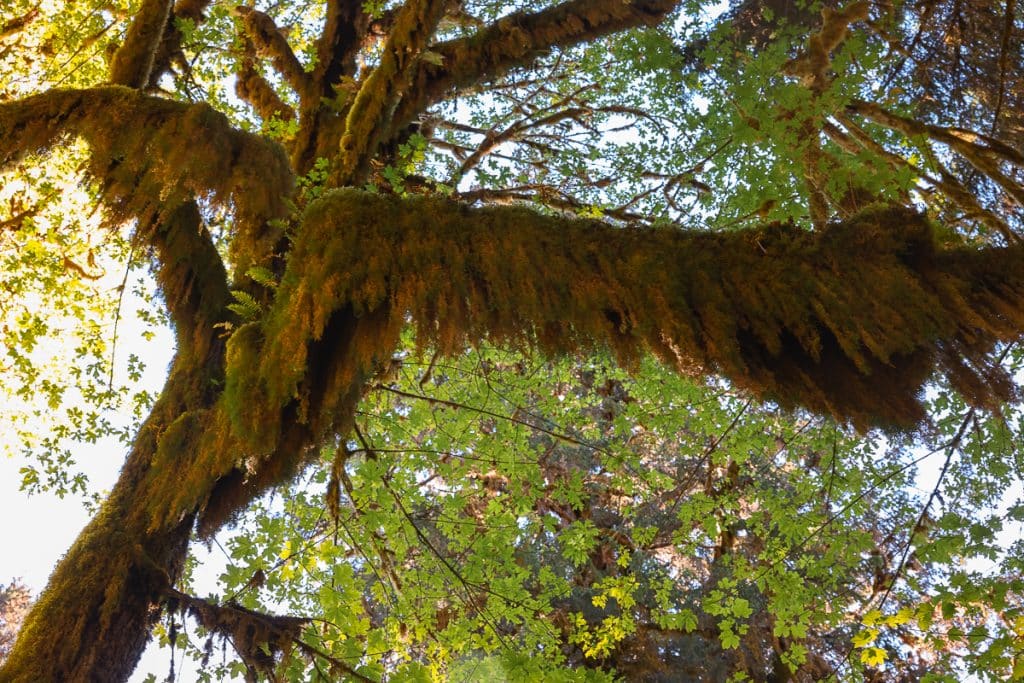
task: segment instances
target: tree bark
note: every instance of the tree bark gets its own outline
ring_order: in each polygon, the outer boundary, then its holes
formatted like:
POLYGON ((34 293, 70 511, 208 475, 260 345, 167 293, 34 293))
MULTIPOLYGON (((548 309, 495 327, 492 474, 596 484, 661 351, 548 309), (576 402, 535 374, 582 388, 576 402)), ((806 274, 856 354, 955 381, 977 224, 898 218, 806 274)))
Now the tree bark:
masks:
POLYGON ((158 618, 164 591, 179 578, 186 555, 193 519, 190 515, 169 527, 148 530, 147 501, 139 497, 145 488, 141 486, 156 450, 159 434, 180 409, 181 404, 175 378, 170 379, 159 403, 142 429, 111 494, 51 575, 48 586, 27 618, 6 666, 0 672, 0 681, 23 683, 107 682, 128 680, 148 642, 150 629, 158 618))
POLYGON ((163 391, 136 437, 114 489, 52 574, 47 587, 26 619, 5 667, 0 672, 0 682, 32 683, 94 681, 98 683, 127 680, 146 645, 167 590, 172 587, 182 571, 196 511, 186 510, 171 519, 154 514, 153 482, 196 479, 194 470, 205 462, 193 452, 174 452, 172 477, 155 470, 167 456, 169 428, 184 415, 201 414, 216 402, 223 373, 224 344, 214 323, 224 319, 229 298, 226 275, 219 254, 204 231, 197 205, 188 201, 169 213, 165 220, 147 233, 159 261, 156 276, 166 296, 176 332, 178 349, 163 391))

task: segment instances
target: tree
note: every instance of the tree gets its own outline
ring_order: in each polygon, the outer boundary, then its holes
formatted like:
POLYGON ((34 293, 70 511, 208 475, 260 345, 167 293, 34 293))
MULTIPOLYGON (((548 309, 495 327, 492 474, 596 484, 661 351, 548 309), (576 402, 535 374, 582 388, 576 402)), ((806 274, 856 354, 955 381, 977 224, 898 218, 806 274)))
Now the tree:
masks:
POLYGON ((29 590, 18 579, 5 586, 0 586, 0 663, 5 660, 12 646, 21 623, 31 604, 31 596, 29 590))
MULTIPOLYGON (((873 7, 866 1, 793 18, 791 41, 695 20, 697 10, 668 0, 580 0, 521 8, 416 0, 400 5, 335 2, 228 8, 198 0, 145 0, 137 3, 76 4, 46 20, 26 3, 5 17, 5 101, 0 106, 0 166, 24 173, 44 154, 44 182, 24 190, 4 228, 22 231, 7 244, 30 270, 58 244, 59 267, 40 272, 39 286, 68 309, 82 304, 60 279, 88 280, 94 249, 149 264, 176 334, 176 352, 166 383, 134 437, 120 479, 57 569, 29 615, 1 676, 6 680, 123 680, 131 673, 163 606, 186 606, 206 628, 230 635, 251 670, 274 666, 306 622, 200 600, 177 590, 192 533, 207 539, 272 487, 286 485, 340 439, 328 484, 330 501, 345 487, 357 410, 368 391, 388 386, 404 330, 415 329, 415 348, 443 359, 485 343, 560 355, 608 348, 624 366, 636 366, 646 351, 684 372, 721 375, 736 389, 786 409, 803 407, 864 428, 910 429, 925 419, 921 388, 936 369, 974 407, 994 409, 1013 395, 1012 381, 994 353, 1024 330, 1024 255, 1018 239, 1022 159, 1016 145, 1021 58, 1013 46, 1019 11, 1007 3, 999 54, 967 59, 972 76, 993 68, 1001 79, 954 113, 909 90, 872 97, 872 85, 886 72, 942 99, 947 82, 922 78, 924 59, 892 59, 932 43, 932 9, 873 7), (58 175, 84 177, 112 235, 101 247, 65 236, 19 243, 55 205, 58 175), (692 91, 721 83, 731 106, 714 110, 687 152, 647 163, 651 131, 691 119, 701 106, 692 91), (601 132, 624 121, 637 126, 637 139, 603 157, 619 167, 602 169, 601 132), (647 71, 642 87, 603 61, 604 49, 647 71), (689 210, 721 229, 708 233, 672 227, 689 210), (707 197, 709 184, 740 187, 728 204, 707 197), (458 98, 477 106, 469 120, 445 106, 458 98), (746 43, 766 46, 753 61, 735 57, 746 43), (234 98, 222 89, 228 72, 234 75, 234 98), (732 229, 763 215, 760 226, 732 229)), ((11 372, 32 375, 32 343, 44 332, 31 316, 17 325, 11 372)), ((81 381, 85 398, 101 405, 119 396, 92 363, 81 381)), ((92 413, 75 424, 82 439, 106 428, 92 413)), ((722 594, 723 608, 739 618, 746 596, 722 594)), ((970 15, 991 24, 990 7, 978 5, 970 15)))

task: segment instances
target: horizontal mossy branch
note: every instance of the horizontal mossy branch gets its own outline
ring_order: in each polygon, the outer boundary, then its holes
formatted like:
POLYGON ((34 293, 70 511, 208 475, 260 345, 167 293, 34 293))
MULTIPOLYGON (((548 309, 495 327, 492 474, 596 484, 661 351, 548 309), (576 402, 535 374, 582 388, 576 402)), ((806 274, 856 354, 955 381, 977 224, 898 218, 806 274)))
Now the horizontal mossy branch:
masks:
POLYGON ((390 127, 388 138, 393 136, 430 105, 476 85, 499 77, 516 68, 529 65, 532 61, 553 49, 575 45, 638 26, 652 26, 662 21, 678 4, 678 0, 572 0, 537 12, 515 12, 467 37, 455 39, 431 46, 431 51, 439 55, 440 59, 418 63, 409 91, 397 108, 390 127))
POLYGON ((416 325, 421 344, 433 344, 448 354, 480 341, 566 354, 607 345, 628 365, 647 349, 686 372, 717 372, 757 396, 834 415, 861 428, 877 425, 907 429, 924 418, 919 393, 934 369, 939 368, 976 404, 992 405, 1011 396, 1011 383, 985 359, 995 343, 1017 339, 1024 328, 1024 249, 938 249, 928 220, 905 208, 874 210, 815 234, 780 224, 729 233, 711 234, 672 229, 615 228, 599 222, 545 216, 523 208, 474 209, 439 198, 400 199, 347 190, 332 193, 308 208, 273 306, 264 322, 258 374, 263 397, 275 407, 299 397, 307 375, 319 372, 307 356, 311 344, 323 336, 337 310, 388 319, 348 351, 355 367, 369 368, 393 347, 407 319, 416 325))
POLYGON ((91 151, 86 173, 98 182, 113 219, 123 221, 138 218, 141 225, 160 220, 166 212, 195 197, 206 198, 234 208, 238 233, 233 245, 236 251, 255 252, 268 248, 277 240, 267 221, 287 215, 286 199, 295 181, 286 156, 279 146, 253 134, 235 130, 226 117, 204 103, 188 104, 144 95, 135 90, 116 85, 79 90, 54 90, 13 102, 0 104, 0 170, 24 155, 47 151, 71 136, 86 140, 91 151))
POLYGON ((248 609, 234 602, 219 604, 189 595, 170 588, 168 592, 172 608, 182 607, 207 631, 229 639, 236 652, 250 669, 272 679, 281 655, 290 651, 300 636, 303 628, 311 621, 307 618, 269 614, 248 609))

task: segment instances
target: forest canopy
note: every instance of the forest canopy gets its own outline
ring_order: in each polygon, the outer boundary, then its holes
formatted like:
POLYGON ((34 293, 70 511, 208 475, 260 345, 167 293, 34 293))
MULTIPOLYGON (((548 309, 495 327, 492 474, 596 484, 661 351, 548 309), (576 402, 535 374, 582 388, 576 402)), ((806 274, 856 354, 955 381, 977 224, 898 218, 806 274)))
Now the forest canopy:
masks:
POLYGON ((1024 415, 1019 408, 1024 305, 1024 10, 1015 0, 811 1, 493 0, 85 0, 64 3, 9 0, 0 11, 0 316, 3 449, 19 460, 27 493, 79 497, 93 516, 33 602, 13 576, 0 583, 0 681, 232 680, 311 681, 935 681, 1024 679, 1024 415), (126 455, 116 485, 100 492, 87 478, 95 443, 114 444, 126 455), (162 388, 144 381, 150 339, 170 338, 173 354, 162 388), (205 545, 227 562, 212 592, 198 558, 205 545), (135 672, 145 647, 163 647, 165 671, 135 672))

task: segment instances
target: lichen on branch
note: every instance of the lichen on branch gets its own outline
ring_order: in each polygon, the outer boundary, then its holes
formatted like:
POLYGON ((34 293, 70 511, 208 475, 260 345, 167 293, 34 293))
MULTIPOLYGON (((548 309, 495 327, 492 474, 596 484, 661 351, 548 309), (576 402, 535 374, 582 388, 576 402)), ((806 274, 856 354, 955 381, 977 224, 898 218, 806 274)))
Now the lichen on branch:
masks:
POLYGON ((1013 393, 1008 377, 985 359, 994 344, 1019 338, 1024 326, 1024 249, 938 249, 928 220, 905 208, 876 209, 814 234, 780 223, 731 233, 712 234, 673 229, 615 228, 602 223, 545 216, 523 208, 474 209, 439 198, 400 199, 347 190, 332 193, 308 208, 273 307, 263 325, 260 382, 272 406, 292 401, 310 368, 308 350, 340 309, 387 320, 348 352, 367 368, 389 352, 407 320, 416 325, 419 342, 451 355, 478 341, 564 354, 606 345, 627 365, 648 350, 685 372, 717 372, 759 397, 834 415, 857 426, 912 427, 925 417, 919 394, 935 367, 941 369, 975 404, 992 405, 1013 393))

